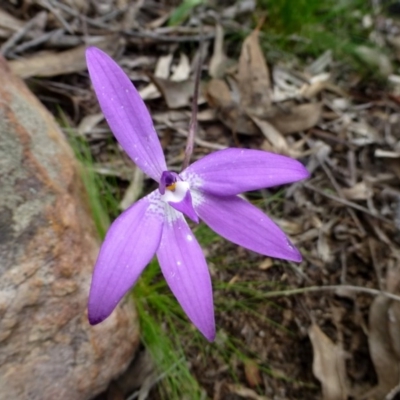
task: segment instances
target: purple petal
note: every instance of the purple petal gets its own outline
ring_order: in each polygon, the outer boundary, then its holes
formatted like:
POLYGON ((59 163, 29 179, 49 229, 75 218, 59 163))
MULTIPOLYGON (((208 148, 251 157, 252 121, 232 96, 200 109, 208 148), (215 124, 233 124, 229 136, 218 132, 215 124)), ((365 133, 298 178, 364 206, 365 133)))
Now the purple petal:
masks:
POLYGON ((169 286, 185 312, 192 322, 209 341, 213 341, 215 337, 215 327, 212 288, 210 276, 206 262, 201 248, 182 215, 172 209, 169 209, 169 214, 165 223, 162 237, 160 245, 157 251, 157 256, 164 276, 169 286))
POLYGON ((123 296, 133 285, 145 267, 154 255, 159 245, 162 233, 164 204, 159 200, 159 195, 157 190, 136 203, 118 217, 111 226, 107 233, 95 266, 91 286, 88 305, 89 320, 91 324, 99 323, 109 316, 123 296))
POLYGON ((195 208, 200 218, 216 232, 230 241, 246 248, 267 256, 299 262, 302 260, 301 254, 291 243, 279 227, 268 217, 261 211, 246 201, 236 196, 220 197, 204 193, 198 195, 199 201, 195 203, 195 208))
POLYGON ((90 77, 100 105, 107 121, 117 140, 131 158, 144 172, 157 181, 159 181, 162 171, 167 169, 162 149, 153 125, 152 120, 146 106, 129 78, 113 59, 96 47, 89 47, 86 51, 86 59, 90 77))
POLYGON ((191 165, 184 171, 180 174, 183 179, 189 181, 192 188, 196 188, 209 193, 226 196, 233 195, 245 192, 294 182, 308 177, 309 174, 305 167, 298 161, 285 156, 258 150, 230 148, 212 153, 202 158, 191 165))

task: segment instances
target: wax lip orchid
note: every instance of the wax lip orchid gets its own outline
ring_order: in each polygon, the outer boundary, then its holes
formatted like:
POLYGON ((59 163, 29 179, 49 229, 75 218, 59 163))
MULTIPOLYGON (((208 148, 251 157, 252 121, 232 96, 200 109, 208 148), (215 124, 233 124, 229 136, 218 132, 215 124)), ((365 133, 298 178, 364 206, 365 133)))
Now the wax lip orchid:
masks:
POLYGON ((169 286, 190 320, 210 342, 215 338, 215 327, 212 288, 210 276, 203 252, 187 223, 184 216, 196 222, 200 219, 221 236, 237 244, 266 256, 300 262, 302 256, 276 224, 261 211, 237 195, 243 192, 290 183, 306 178, 309 174, 302 164, 288 157, 257 150, 232 148, 212 153, 189 165, 179 174, 168 170, 161 146, 148 111, 143 101, 128 77, 118 65, 105 53, 93 46, 86 50, 87 64, 91 80, 101 108, 109 125, 117 140, 136 165, 159 184, 159 188, 139 200, 117 218, 109 229, 96 262, 91 285, 88 306, 89 321, 93 325, 99 323, 109 316, 123 296, 134 284, 145 267, 156 253, 163 274, 169 286))

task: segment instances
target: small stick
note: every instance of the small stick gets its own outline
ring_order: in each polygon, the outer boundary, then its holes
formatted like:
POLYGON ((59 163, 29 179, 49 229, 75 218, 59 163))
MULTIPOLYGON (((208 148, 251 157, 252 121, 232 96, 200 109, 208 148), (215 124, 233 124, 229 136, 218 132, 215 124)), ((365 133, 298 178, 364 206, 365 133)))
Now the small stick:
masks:
POLYGON ((195 81, 194 92, 192 102, 192 110, 191 119, 189 125, 189 130, 182 169, 183 170, 187 168, 189 164, 191 156, 193 152, 194 145, 194 141, 198 126, 197 116, 198 112, 198 107, 199 85, 201 72, 203 47, 203 40, 200 43, 199 58, 195 74, 195 81))
POLYGON ((392 300, 400 301, 400 296, 387 292, 376 289, 368 288, 359 286, 349 285, 330 285, 326 286, 312 286, 295 289, 291 289, 271 292, 265 294, 264 297, 267 298, 295 295, 303 294, 313 292, 330 291, 334 291, 340 289, 344 290, 351 291, 373 295, 382 295, 392 300))
POLYGON ((73 29, 64 18, 61 13, 58 12, 57 8, 56 8, 59 3, 60 2, 56 1, 56 7, 53 6, 50 1, 46 0, 42 0, 41 2, 42 4, 41 5, 48 9, 53 15, 70 34, 73 35, 74 33, 73 29))
POLYGON ((0 52, 4 57, 10 51, 13 46, 17 43, 34 27, 38 24, 40 24, 41 20, 45 19, 48 13, 45 12, 41 12, 37 14, 20 29, 13 34, 6 42, 4 42, 0 48, 0 52))
POLYGON ((25 42, 15 47, 13 51, 14 54, 21 53, 31 48, 39 45, 50 40, 52 38, 60 37, 64 33, 64 29, 58 29, 42 34, 42 35, 31 40, 25 42))
POLYGON ((305 187, 318 193, 321 195, 326 197, 337 202, 365 213, 371 216, 372 217, 387 223, 392 224, 394 223, 390 220, 379 215, 374 214, 368 209, 353 202, 341 198, 334 195, 329 194, 318 188, 309 183, 303 183, 304 187, 305 187))

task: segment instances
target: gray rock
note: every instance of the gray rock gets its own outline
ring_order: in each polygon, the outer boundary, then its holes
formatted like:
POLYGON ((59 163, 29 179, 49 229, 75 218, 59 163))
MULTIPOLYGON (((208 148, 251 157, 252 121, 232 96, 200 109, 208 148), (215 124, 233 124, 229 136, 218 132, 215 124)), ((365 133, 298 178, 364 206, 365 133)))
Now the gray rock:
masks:
POLYGON ((0 58, 0 400, 16 399, 20 400, 89 399, 106 388, 109 382, 123 372, 133 357, 139 341, 138 324, 133 304, 125 302, 106 321, 93 328, 87 321, 86 306, 92 269, 98 252, 99 245, 74 156, 53 118, 20 79, 11 74, 4 60, 0 58))

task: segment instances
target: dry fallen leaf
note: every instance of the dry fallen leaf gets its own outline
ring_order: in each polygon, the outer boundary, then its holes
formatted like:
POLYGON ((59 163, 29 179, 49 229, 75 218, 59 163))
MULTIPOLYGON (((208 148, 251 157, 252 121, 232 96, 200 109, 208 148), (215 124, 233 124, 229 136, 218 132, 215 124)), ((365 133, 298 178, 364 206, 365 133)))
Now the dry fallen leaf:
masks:
POLYGON ((19 30, 23 28, 25 24, 25 22, 18 19, 1 9, 0 10, 0 28, 2 28, 8 31, 14 32, 19 30))
MULTIPOLYGON (((29 58, 15 60, 9 61, 10 69, 17 75, 25 79, 33 76, 42 77, 49 77, 83 71, 86 67, 85 55, 86 45, 82 45, 73 49, 60 52, 56 52, 36 53, 36 55, 29 58)), ((99 48, 112 55, 118 50, 118 41, 113 37, 109 37, 95 44, 99 48)))
MULTIPOLYGON (((164 79, 168 79, 170 74, 170 70, 171 64, 173 60, 173 54, 167 54, 169 55, 162 56, 158 58, 156 66, 154 72, 154 76, 158 78, 164 79)), ((157 88, 154 83, 149 83, 148 85, 138 91, 143 100, 147 100, 154 99, 161 97, 161 93, 157 88)))
POLYGON ((254 390, 241 386, 241 385, 240 385, 231 384, 227 385, 231 393, 243 398, 250 400, 269 400, 266 396, 262 396, 257 394, 254 390))
MULTIPOLYGON (((382 295, 375 298, 370 308, 369 319, 369 336, 368 338, 371 358, 373 362, 378 379, 378 385, 366 394, 362 399, 383 399, 400 381, 400 365, 399 360, 394 350, 390 333, 389 324, 389 307, 393 301, 382 295)), ((396 321, 397 327, 397 334, 400 335, 400 321, 396 321)))
MULTIPOLYGON (((375 298, 370 308, 369 317, 369 333, 368 338, 371 358, 373 362, 378 379, 378 385, 363 395, 362 399, 369 399, 378 400, 389 397, 390 392, 400 384, 400 303, 392 300, 383 295, 375 298)), ((400 287, 400 270, 398 266, 398 262, 389 262, 387 267, 386 286, 388 292, 398 294, 400 287)))
POLYGON ((320 232, 317 243, 317 251, 318 255, 324 263, 328 263, 332 262, 333 256, 331 247, 329 243, 328 236, 328 235, 321 231, 320 232))
POLYGON ((291 235, 297 235, 303 232, 303 228, 302 224, 297 221, 281 218, 273 218, 273 220, 286 234, 291 235))
MULTIPOLYGON (((152 83, 139 92, 144 99, 155 98, 161 93, 170 109, 175 109, 191 105, 191 99, 193 95, 195 82, 194 77, 190 77, 190 73, 191 69, 189 59, 185 54, 181 53, 179 62, 171 76, 169 72, 171 67, 172 57, 167 59, 168 61, 161 72, 158 67, 153 75, 149 75, 152 83)), ((200 81, 200 93, 202 93, 202 84, 200 81)), ((205 98, 198 100, 199 104, 203 102, 205 98)), ((159 67, 160 62, 158 62, 158 66, 159 67)))
POLYGON ((312 344, 314 354, 313 365, 313 372, 316 378, 321 382, 323 395, 323 400, 346 400, 348 395, 345 364, 345 358, 343 349, 338 345, 333 343, 328 336, 326 336, 314 322, 309 329, 308 333, 312 344))
POLYGON ((158 78, 154 76, 150 78, 152 81, 163 96, 167 104, 170 109, 174 109, 190 105, 190 100, 193 95, 194 89, 194 79, 189 79, 185 81, 180 81, 178 82, 167 79, 158 78))
POLYGON ((268 67, 259 43, 259 34, 258 30, 254 30, 243 42, 241 53, 239 60, 237 78, 239 88, 241 97, 240 102, 241 107, 245 110, 249 110, 255 116, 262 117, 271 105, 271 85, 268 67))
POLYGON ((376 129, 364 120, 359 121, 361 122, 351 122, 347 127, 348 131, 354 134, 354 138, 350 141, 357 146, 364 146, 369 144, 376 143, 380 141, 380 136, 376 129))
POLYGON ((367 184, 363 181, 354 185, 353 187, 349 188, 342 188, 341 191, 342 193, 347 199, 352 200, 365 200, 372 197, 373 193, 371 188, 367 186, 367 184))
POLYGON ((173 73, 170 78, 173 81, 178 81, 176 82, 188 80, 190 75, 191 70, 189 58, 183 53, 180 54, 180 59, 178 64, 175 68, 173 73))
MULTIPOLYGON (((230 80, 230 87, 223 79, 214 79, 209 82, 206 93, 211 106, 217 108, 220 120, 234 132, 251 135, 262 132, 271 144, 274 151, 281 153, 290 154, 288 146, 282 134, 288 134, 306 130, 316 125, 321 117, 322 107, 321 103, 314 103, 290 106, 284 111, 276 106, 272 106, 271 102, 272 94, 269 70, 259 43, 259 30, 254 30, 245 40, 242 46, 236 78, 236 82, 230 80)), ((222 38, 218 36, 218 29, 213 59, 210 65, 210 75, 219 76, 218 68, 225 59, 221 45, 222 38)))
POLYGON ((260 371, 258 365, 255 361, 250 359, 246 359, 244 362, 244 370, 246 378, 247 381, 250 386, 250 387, 254 387, 258 386, 262 384, 262 380, 260 375, 260 371))
POLYGON ((287 112, 279 111, 272 117, 267 119, 283 134, 289 134, 309 129, 315 126, 321 118, 322 108, 321 103, 309 103, 291 107, 287 112))
MULTIPOLYGON (((220 79, 213 79, 207 86, 207 96, 211 106, 217 108, 220 120, 234 132, 248 135, 259 134, 259 130, 251 119, 253 116, 258 117, 264 117, 268 114, 271 103, 271 93, 269 73, 264 57, 259 44, 258 36, 258 32, 256 29, 246 38, 243 44, 238 67, 237 82, 231 81, 232 90, 224 80, 220 79), (250 117, 246 114, 251 114, 250 117)), ((210 65, 210 73, 213 76, 220 76, 220 67, 225 61, 225 56, 222 51, 222 30, 217 31, 217 35, 212 62, 210 65)), ((279 146, 284 146, 281 140, 279 146)))
POLYGON ((223 46, 224 42, 224 33, 223 29, 221 25, 217 25, 216 29, 213 52, 209 65, 209 75, 213 78, 221 78, 225 75, 225 70, 230 61, 224 52, 223 46))
MULTIPOLYGON (((400 362, 400 302, 393 301, 388 311, 389 330, 391 337, 392 341, 392 345, 398 361, 400 362)), ((400 290, 400 266, 398 260, 394 261, 396 262, 389 263, 387 270, 387 291, 391 293, 398 294, 400 290)))
POLYGON ((258 127, 271 144, 276 152, 284 154, 289 154, 288 145, 286 140, 283 136, 272 124, 265 120, 260 119, 253 115, 249 115, 253 121, 258 127))
POLYGON ((274 264, 273 260, 271 258, 267 258, 259 264, 258 268, 261 270, 267 270, 273 266, 274 264))
POLYGON ((307 84, 302 87, 300 91, 301 95, 306 99, 310 99, 316 96, 322 91, 327 88, 328 84, 328 82, 324 81, 317 81, 310 84, 307 84))
POLYGON ((207 84, 206 93, 207 98, 210 105, 211 106, 217 109, 217 113, 221 121, 234 132, 244 134, 252 135, 259 134, 259 130, 255 124, 250 119, 247 115, 243 113, 234 100, 231 92, 226 82, 219 79, 213 79, 207 84))
POLYGON ((227 84, 224 80, 218 79, 213 79, 208 82, 206 89, 206 93, 209 104, 213 107, 219 109, 225 108, 234 107, 234 102, 229 88, 227 84))

